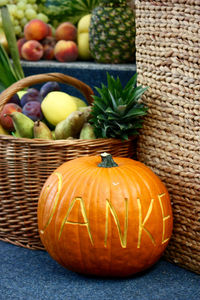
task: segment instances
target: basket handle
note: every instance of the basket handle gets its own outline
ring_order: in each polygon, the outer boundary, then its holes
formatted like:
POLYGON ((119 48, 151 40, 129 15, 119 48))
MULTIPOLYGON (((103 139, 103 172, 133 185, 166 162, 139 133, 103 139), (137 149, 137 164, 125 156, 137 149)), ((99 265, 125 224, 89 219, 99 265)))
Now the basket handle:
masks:
POLYGON ((92 95, 95 93, 93 91, 88 85, 81 81, 73 77, 59 73, 44 73, 46 74, 41 74, 29 76, 22 79, 14 83, 6 89, 0 94, 0 111, 1 111, 3 107, 12 96, 19 91, 22 90, 27 87, 47 81, 55 81, 66 84, 70 85, 76 88, 81 92, 88 102, 90 105, 93 101, 92 95))

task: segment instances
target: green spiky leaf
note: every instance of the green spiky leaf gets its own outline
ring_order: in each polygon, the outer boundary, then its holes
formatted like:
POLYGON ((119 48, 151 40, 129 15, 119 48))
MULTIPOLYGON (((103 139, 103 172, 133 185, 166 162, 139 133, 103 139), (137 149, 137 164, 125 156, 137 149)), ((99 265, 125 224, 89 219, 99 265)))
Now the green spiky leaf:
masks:
POLYGON ((146 114, 148 108, 140 101, 141 97, 147 89, 148 87, 136 86, 137 80, 137 73, 132 77, 125 86, 124 89, 121 83, 119 77, 115 78, 108 73, 107 74, 107 86, 102 83, 101 88, 95 87, 99 95, 94 95, 93 98, 94 100, 92 108, 92 118, 90 121, 94 128, 95 133, 96 137, 101 138, 115 138, 126 139, 131 136, 139 133, 139 129, 142 129, 143 119, 142 119, 146 114))

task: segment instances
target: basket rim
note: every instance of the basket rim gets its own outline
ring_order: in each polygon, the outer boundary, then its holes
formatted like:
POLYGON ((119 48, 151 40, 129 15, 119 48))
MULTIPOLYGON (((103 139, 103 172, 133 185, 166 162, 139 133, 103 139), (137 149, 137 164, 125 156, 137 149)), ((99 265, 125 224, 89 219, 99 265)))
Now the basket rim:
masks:
POLYGON ((37 139, 22 138, 11 136, 13 135, 8 135, 0 134, 0 141, 7 141, 11 143, 28 144, 34 146, 44 146, 51 145, 58 146, 77 145, 98 146, 96 145, 108 144, 112 143, 113 144, 118 144, 127 143, 131 142, 137 138, 137 134, 130 137, 126 140, 111 138, 107 138, 87 139, 65 139, 57 140, 37 139))
POLYGON ((5 89, 0 95, 0 112, 2 111, 3 107, 15 93, 28 87, 36 84, 40 84, 44 82, 50 81, 54 81, 62 83, 68 85, 72 86, 78 90, 79 90, 81 94, 82 94, 89 104, 93 103, 93 99, 92 95, 94 95, 94 93, 92 89, 89 85, 78 79, 72 76, 66 75, 62 73, 56 72, 52 72, 54 73, 42 73, 34 75, 27 76, 15 82, 5 89))

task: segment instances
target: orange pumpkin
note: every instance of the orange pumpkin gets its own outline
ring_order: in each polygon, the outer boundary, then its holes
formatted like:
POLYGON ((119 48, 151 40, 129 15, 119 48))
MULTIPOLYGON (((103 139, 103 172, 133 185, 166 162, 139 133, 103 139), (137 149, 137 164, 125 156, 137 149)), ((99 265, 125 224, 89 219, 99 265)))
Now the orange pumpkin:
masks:
POLYGON ((114 157, 114 161, 110 154, 102 154, 102 163, 100 156, 87 156, 68 161, 55 170, 45 183, 41 192, 38 207, 38 224, 41 241, 52 258, 65 267, 76 272, 104 276, 127 276, 149 268, 160 258, 168 243, 172 232, 173 223, 171 206, 169 196, 166 188, 160 180, 148 167, 141 163, 128 158, 114 157))

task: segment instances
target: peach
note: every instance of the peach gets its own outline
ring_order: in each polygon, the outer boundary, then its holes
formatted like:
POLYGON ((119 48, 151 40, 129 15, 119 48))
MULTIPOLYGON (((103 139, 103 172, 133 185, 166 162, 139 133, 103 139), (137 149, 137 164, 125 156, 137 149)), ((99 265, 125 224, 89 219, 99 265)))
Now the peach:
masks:
POLYGON ((50 24, 47 24, 48 31, 47 36, 53 36, 53 33, 52 28, 50 24))
POLYGON ((43 55, 44 52, 43 47, 38 41, 34 40, 30 40, 26 42, 25 42, 22 47, 21 50, 21 54, 23 59, 30 61, 36 61, 40 60, 43 55))
POLYGON ((78 57, 78 49, 77 44, 73 41, 71 41, 61 40, 57 42, 54 48, 54 54, 56 59, 61 62, 68 62, 75 61, 78 57))
POLYGON ((55 33, 55 37, 57 41, 60 40, 67 40, 76 41, 77 35, 77 28, 70 22, 63 22, 57 27, 55 33))
POLYGON ((6 114, 10 114, 16 111, 21 112, 22 112, 22 108, 18 105, 14 103, 8 103, 4 105, 2 111, 0 113, 0 122, 4 129, 6 129, 8 131, 15 131, 12 119, 9 115, 6 114))
POLYGON ((24 27, 24 37, 28 40, 36 40, 38 41, 44 39, 49 33, 49 28, 47 24, 41 20, 37 19, 33 19, 27 23, 24 27))
POLYGON ((22 58, 21 49, 24 43, 27 41, 26 38, 23 37, 17 40, 17 45, 19 53, 20 58, 22 58))
POLYGON ((43 55, 42 59, 48 60, 52 60, 54 57, 54 47, 56 43, 56 41, 54 37, 52 36, 48 36, 40 42, 42 44, 44 52, 43 55))
POLYGON ((44 45, 43 48, 43 54, 42 59, 46 60, 50 60, 54 59, 54 47, 53 47, 49 45, 44 45))
POLYGON ((42 40, 40 42, 43 46, 48 45, 54 47, 56 43, 56 39, 52 36, 48 36, 46 37, 42 40))

